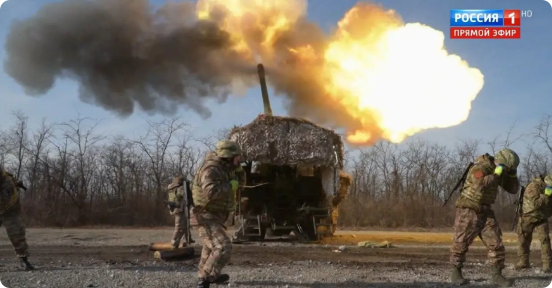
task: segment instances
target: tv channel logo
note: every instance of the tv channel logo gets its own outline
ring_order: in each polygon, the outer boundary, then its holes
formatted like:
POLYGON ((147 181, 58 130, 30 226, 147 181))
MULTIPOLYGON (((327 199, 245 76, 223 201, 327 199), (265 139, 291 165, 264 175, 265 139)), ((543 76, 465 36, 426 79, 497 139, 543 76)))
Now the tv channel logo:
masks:
POLYGON ((450 10, 450 27, 497 27, 520 26, 521 22, 522 10, 482 10, 460 9, 450 10))

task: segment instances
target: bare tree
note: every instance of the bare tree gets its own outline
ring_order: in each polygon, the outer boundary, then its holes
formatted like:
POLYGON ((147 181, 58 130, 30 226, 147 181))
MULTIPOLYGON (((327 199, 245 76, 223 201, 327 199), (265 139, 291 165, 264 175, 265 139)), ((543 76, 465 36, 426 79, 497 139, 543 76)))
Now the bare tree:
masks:
MULTIPOLYGON (((149 128, 145 136, 135 142, 146 155, 150 163, 150 171, 149 175, 151 180, 155 183, 155 189, 156 207, 163 208, 162 201, 164 195, 164 184, 169 181, 171 176, 166 173, 167 155, 168 149, 173 145, 172 140, 178 132, 189 127, 189 125, 182 122, 177 118, 170 118, 157 123, 153 122, 148 122, 149 128)), ((159 213, 155 213, 156 216, 161 214, 159 213)))
POLYGON ((552 121, 552 119, 550 115, 544 115, 539 124, 536 126, 535 131, 533 134, 539 141, 540 139, 540 143, 545 146, 552 155, 552 139, 550 139, 550 128, 552 121))
POLYGON ((25 164, 27 154, 25 150, 28 140, 28 118, 21 111, 17 111, 12 113, 15 119, 15 124, 11 130, 10 137, 11 152, 14 157, 17 164, 16 174, 16 178, 19 179, 21 178, 21 173, 22 169, 25 164))
MULTIPOLYGON (((214 149, 217 142, 228 137, 229 129, 221 129, 201 140, 192 134, 189 125, 174 117, 158 122, 148 122, 147 131, 132 140, 123 135, 100 135, 95 128, 102 122, 77 115, 76 119, 57 124, 49 124, 45 119, 33 132, 29 127, 27 117, 17 111, 10 126, 0 129, 0 163, 15 174, 19 173, 29 188, 22 198, 23 209, 32 209, 33 213, 25 213, 25 220, 31 225, 62 226, 101 225, 147 225, 156 226, 168 224, 169 216, 164 206, 167 185, 176 174, 193 176, 206 152, 214 149)), ((340 206, 340 224, 345 226, 412 227, 450 227, 454 217, 454 202, 460 193, 456 192, 446 207, 442 207, 444 198, 459 179, 467 164, 486 151, 481 144, 488 144, 493 153, 520 141, 527 141, 527 148, 522 156, 518 174, 523 183, 540 174, 549 173, 552 166, 552 143, 549 138, 550 116, 544 116, 532 135, 513 136, 514 124, 503 138, 459 140, 455 148, 413 138, 399 144, 381 142, 371 147, 357 150, 347 149, 344 169, 354 177, 349 194, 340 206)), ((513 211, 511 196, 500 192, 494 207, 499 220, 506 225, 510 221, 513 211)))

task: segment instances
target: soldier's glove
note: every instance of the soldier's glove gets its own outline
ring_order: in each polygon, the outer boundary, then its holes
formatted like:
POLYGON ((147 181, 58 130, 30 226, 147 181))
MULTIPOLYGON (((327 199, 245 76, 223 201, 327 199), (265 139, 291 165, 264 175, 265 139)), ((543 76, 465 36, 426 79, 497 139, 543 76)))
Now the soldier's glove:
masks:
POLYGON ((547 186, 544 193, 545 195, 550 197, 551 195, 552 197, 552 187, 548 186, 547 186))
POLYGON ((501 176, 504 170, 505 170, 505 166, 502 164, 498 164, 494 171, 494 175, 495 174, 499 176, 501 176))
POLYGON ((239 186, 239 182, 236 180, 231 180, 230 183, 232 190, 232 191, 236 192, 239 186))
POLYGON ((235 169, 235 172, 240 173, 244 172, 244 170, 242 166, 240 165, 241 166, 237 166, 239 167, 235 169))

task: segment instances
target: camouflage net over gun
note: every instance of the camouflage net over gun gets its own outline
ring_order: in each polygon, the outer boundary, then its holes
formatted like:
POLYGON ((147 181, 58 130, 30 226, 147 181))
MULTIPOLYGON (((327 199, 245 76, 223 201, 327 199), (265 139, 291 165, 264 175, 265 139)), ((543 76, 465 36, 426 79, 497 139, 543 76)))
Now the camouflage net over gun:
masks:
POLYGON ((340 136, 331 130, 317 125, 307 120, 297 118, 273 116, 261 114, 250 124, 232 129, 229 135, 229 139, 238 142, 243 149, 243 161, 256 161, 273 165, 290 165, 305 166, 309 165, 331 167, 338 169, 343 169, 343 143, 340 136))

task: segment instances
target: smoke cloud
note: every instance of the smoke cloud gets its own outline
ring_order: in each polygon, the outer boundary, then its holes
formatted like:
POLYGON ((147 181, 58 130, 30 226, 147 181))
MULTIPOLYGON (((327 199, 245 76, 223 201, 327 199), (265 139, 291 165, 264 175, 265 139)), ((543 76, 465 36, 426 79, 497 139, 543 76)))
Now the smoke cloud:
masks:
MULTIPOLYGON (((14 22, 7 39, 6 50, 8 57, 4 65, 5 71, 24 87, 26 93, 30 95, 42 95, 51 89, 58 78, 72 78, 80 84, 79 95, 82 101, 95 104, 124 116, 133 113, 135 105, 148 112, 174 113, 178 107, 174 103, 183 104, 207 119, 212 113, 203 104, 204 98, 218 98, 219 102, 224 102, 236 84, 249 86, 258 85, 255 72, 256 62, 231 48, 235 45, 229 34, 221 28, 226 16, 224 10, 219 10, 207 20, 197 19, 195 4, 190 2, 168 3, 155 11, 150 7, 147 0, 109 0, 75 1, 68 0, 43 6, 33 18, 14 22)), ((300 63, 288 62, 294 58, 287 48, 308 44, 319 49, 323 48, 324 37, 319 27, 301 18, 294 29, 286 31, 275 44, 275 49, 280 51, 285 59, 279 63, 266 58, 268 80, 280 92, 290 97, 289 111, 293 115, 309 116, 326 115, 317 119, 326 121, 329 108, 336 119, 338 114, 346 115, 337 105, 320 101, 324 93, 318 79, 308 79, 309 73, 297 69, 300 63)), ((246 35, 251 42, 261 41, 264 31, 253 26, 246 35)))
POLYGON ((320 27, 306 18, 307 0, 199 0, 195 3, 188 2, 168 3, 155 10, 145 0, 66 0, 44 6, 34 17, 13 23, 6 42, 7 59, 3 68, 31 95, 41 95, 49 91, 59 78, 70 78, 79 82, 79 96, 82 101, 100 106, 125 117, 133 113, 136 106, 149 113, 173 114, 180 105, 189 108, 205 118, 211 117, 211 110, 203 104, 208 97, 224 103, 228 96, 258 85, 256 66, 260 61, 266 66, 268 84, 286 98, 288 115, 309 119, 322 125, 346 130, 350 142, 362 145, 370 145, 383 138, 397 142, 424 129, 449 127, 463 122, 469 114, 471 103, 483 86, 483 75, 456 55, 449 55, 444 48, 444 33, 420 24, 404 24, 396 13, 371 3, 359 2, 345 14, 331 35, 324 34, 320 27))
POLYGON ((96 104, 125 116, 133 113, 135 103, 148 112, 172 113, 176 110, 174 103, 185 104, 204 117, 210 117, 210 110, 202 105, 202 97, 217 97, 223 102, 231 92, 232 81, 241 75, 251 74, 254 69, 245 69, 244 62, 236 53, 229 49, 231 42, 228 33, 221 31, 215 22, 197 20, 193 3, 170 3, 153 12, 146 0, 99 0, 95 1, 67 1, 50 4, 44 7, 33 17, 13 24, 6 43, 8 57, 4 67, 8 74, 24 87, 29 95, 42 95, 52 88, 57 78, 68 77, 77 80, 80 85, 80 97, 83 101, 96 104))

